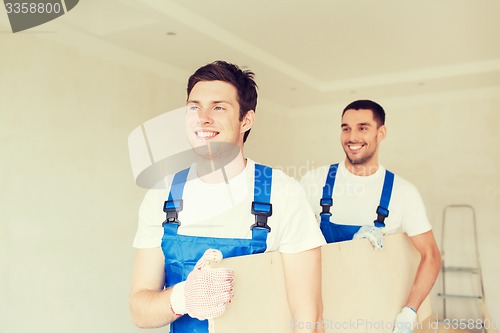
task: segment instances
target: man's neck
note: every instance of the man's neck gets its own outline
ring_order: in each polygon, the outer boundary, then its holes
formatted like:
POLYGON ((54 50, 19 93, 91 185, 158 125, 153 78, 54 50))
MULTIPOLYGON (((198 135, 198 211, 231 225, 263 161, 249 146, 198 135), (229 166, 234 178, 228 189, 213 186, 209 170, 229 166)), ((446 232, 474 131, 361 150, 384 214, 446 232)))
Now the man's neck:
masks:
POLYGON ((213 184, 218 183, 228 183, 229 180, 239 175, 245 169, 247 162, 246 158, 244 158, 242 150, 235 158, 228 162, 221 165, 221 162, 215 159, 211 159, 199 158, 197 162, 197 174, 199 179, 204 182, 213 184))

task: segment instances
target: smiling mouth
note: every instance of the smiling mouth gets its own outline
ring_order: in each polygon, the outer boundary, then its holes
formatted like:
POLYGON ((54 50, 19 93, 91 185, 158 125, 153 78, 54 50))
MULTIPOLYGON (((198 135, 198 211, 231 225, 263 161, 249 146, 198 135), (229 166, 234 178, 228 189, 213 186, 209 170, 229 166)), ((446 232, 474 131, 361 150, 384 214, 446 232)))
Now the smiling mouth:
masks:
POLYGON ((204 140, 211 139, 215 137, 220 133, 216 131, 211 131, 205 130, 203 131, 196 131, 195 133, 197 137, 204 140))
POLYGON ((347 144, 347 147, 352 151, 358 151, 364 147, 365 145, 366 144, 361 144, 357 143, 355 144, 347 144))

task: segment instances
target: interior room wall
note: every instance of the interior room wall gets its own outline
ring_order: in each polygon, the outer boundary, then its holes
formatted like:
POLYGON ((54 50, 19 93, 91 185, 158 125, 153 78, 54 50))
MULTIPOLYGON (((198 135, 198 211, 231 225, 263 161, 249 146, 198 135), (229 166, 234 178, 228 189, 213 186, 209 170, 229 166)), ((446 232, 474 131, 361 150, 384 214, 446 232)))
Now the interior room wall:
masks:
MULTIPOLYGON (((15 36, 3 35, 2 42, 8 39, 8 48, 2 48, 0 55, 0 143, 1 149, 0 190, 0 332, 24 333, 93 332, 141 332, 129 321, 128 296, 133 258, 132 242, 137 224, 137 211, 145 191, 134 184, 128 156, 127 137, 133 129, 152 117, 182 105, 185 99, 185 82, 170 81, 153 74, 111 61, 89 56, 85 50, 61 44, 33 34, 20 34, 15 36)), ((165 328, 151 331, 165 332, 165 328)))
POLYGON ((290 164, 290 154, 294 153, 290 149, 291 136, 290 127, 291 129, 290 118, 286 113, 288 109, 280 105, 261 99, 259 99, 255 116, 255 123, 245 144, 244 149, 245 154, 257 162, 269 165, 281 169, 285 171, 290 164))

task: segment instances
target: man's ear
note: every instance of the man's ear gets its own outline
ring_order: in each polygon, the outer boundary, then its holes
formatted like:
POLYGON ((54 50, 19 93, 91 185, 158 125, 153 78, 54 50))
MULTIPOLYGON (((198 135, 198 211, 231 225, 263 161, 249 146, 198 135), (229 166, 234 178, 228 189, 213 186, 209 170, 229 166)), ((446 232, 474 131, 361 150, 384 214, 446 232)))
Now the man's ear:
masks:
POLYGON ((255 120, 255 111, 253 110, 249 110, 244 117, 241 124, 241 128, 240 133, 244 133, 250 129, 251 129, 255 120))
POLYGON ((383 125, 379 127, 378 132, 379 141, 383 141, 381 140, 385 139, 387 132, 386 126, 384 125, 383 125))

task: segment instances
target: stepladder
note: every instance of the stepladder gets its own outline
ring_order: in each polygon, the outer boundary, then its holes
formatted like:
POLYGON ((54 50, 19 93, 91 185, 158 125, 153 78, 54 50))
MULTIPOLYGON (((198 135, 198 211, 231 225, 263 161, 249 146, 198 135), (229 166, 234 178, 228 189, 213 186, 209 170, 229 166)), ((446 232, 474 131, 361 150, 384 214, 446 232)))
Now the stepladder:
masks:
POLYGON ((475 207, 468 204, 452 204, 444 207, 442 215, 441 244, 442 267, 440 276, 441 282, 440 291, 437 295, 441 302, 441 309, 438 309, 438 318, 442 324, 455 328, 460 328, 472 332, 487 332, 487 322, 489 318, 486 307, 480 260, 475 207))

